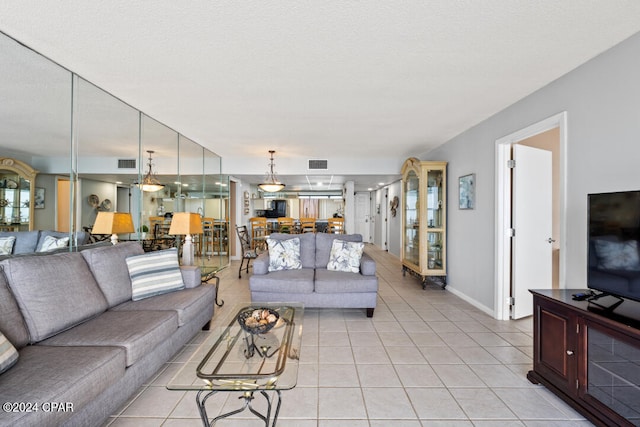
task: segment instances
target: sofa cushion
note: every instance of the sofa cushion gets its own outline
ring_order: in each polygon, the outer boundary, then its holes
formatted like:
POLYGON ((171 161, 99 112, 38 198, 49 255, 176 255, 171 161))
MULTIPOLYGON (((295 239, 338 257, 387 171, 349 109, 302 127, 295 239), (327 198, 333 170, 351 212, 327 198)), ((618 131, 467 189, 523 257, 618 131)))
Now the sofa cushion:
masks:
POLYGON ((323 269, 317 269, 315 279, 315 293, 350 293, 373 292, 377 292, 378 288, 378 280, 376 276, 367 276, 357 273, 334 271, 323 269))
POLYGON ((315 268, 315 262, 316 238, 314 233, 308 233, 296 235, 281 233, 271 233, 268 238, 275 240, 287 240, 297 238, 300 242, 300 260, 303 268, 315 268))
POLYGON ((327 265, 327 269, 333 271, 340 271, 356 273, 360 273, 360 263, 365 244, 361 242, 351 242, 335 239, 332 244, 329 261, 327 265))
POLYGON ((316 240, 315 268, 326 268, 328 264, 333 241, 337 239, 344 241, 355 242, 362 242, 362 236, 359 234, 339 234, 317 233, 315 234, 316 240))
POLYGON ((68 252, 43 256, 19 257, 2 260, 0 264, 4 269, 6 280, 20 308, 28 329, 31 343, 40 341, 97 315, 107 309, 107 302, 81 254, 68 252))
POLYGON ((150 252, 140 255, 129 256, 126 261, 132 285, 132 299, 135 301, 170 292, 182 289, 185 287, 179 265, 176 248, 173 248, 165 250, 150 252))
POLYGON ((0 237, 0 255, 8 255, 12 254, 14 245, 16 240, 15 236, 7 236, 3 237, 0 237))
POLYGON ((367 276, 372 276, 376 274, 376 262, 367 253, 363 253, 360 264, 360 274, 367 276))
POLYGON ((0 332, 0 374, 4 373, 16 363, 18 359, 18 352, 9 340, 0 332))
POLYGON ((144 254, 142 246, 137 242, 123 242, 113 246, 109 241, 106 246, 101 246, 90 249, 83 250, 81 253, 88 265, 95 279, 106 298, 110 307, 112 307, 123 302, 131 300, 132 296, 132 286, 126 262, 128 256, 144 254))
POLYGON ((276 239, 267 238, 268 251, 269 255, 269 272, 285 270, 294 270, 301 269, 302 265, 300 259, 300 239, 298 238, 276 240, 276 239))
POLYGON ((299 293, 312 293, 314 289, 314 269, 303 268, 298 270, 278 271, 270 272, 265 275, 252 275, 249 279, 249 284, 251 292, 277 292, 294 294, 299 293))
POLYGON ((13 254, 32 253, 36 251, 40 231, 36 230, 34 231, 6 232, 0 233, 0 237, 14 236, 16 238, 13 250, 13 254))
POLYGON ((147 354, 152 352, 158 345, 171 337, 178 327, 178 317, 175 311, 110 311, 103 313, 99 316, 73 328, 43 341, 40 345, 61 346, 111 346, 124 348, 126 353, 126 367, 130 366, 147 354))
MULTIPOLYGON (((36 345, 21 349, 19 360, 9 371, 0 376, 0 402, 36 402, 40 404, 54 402, 63 404, 70 402, 76 412, 93 400, 109 387, 114 384, 124 375, 125 361, 123 349, 115 347, 52 347, 36 345)), ((46 426, 61 425, 74 414, 70 411, 45 411, 42 405, 37 412, 0 412, 0 424, 16 426, 37 425, 46 426)))
POLYGON ((61 248, 68 247, 69 241, 69 237, 61 237, 59 238, 51 236, 45 236, 41 243, 39 245, 37 252, 47 252, 61 248))
POLYGON ((29 335, 24 320, 16 302, 5 280, 4 273, 0 271, 0 331, 10 340, 15 347, 19 349, 25 346, 29 343, 29 335))
POLYGON ((112 308, 113 311, 157 310, 162 311, 170 310, 176 312, 178 316, 178 326, 182 326, 190 322, 211 305, 216 293, 215 286, 204 284, 195 288, 168 293, 151 298, 135 301, 129 301, 112 308))

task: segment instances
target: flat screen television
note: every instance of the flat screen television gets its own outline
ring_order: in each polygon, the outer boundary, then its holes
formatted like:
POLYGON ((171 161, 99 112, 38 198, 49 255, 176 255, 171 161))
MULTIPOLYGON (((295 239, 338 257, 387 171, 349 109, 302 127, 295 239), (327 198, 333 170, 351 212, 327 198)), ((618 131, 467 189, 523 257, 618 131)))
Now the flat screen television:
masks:
POLYGON ((606 295, 610 295, 640 301, 640 191, 626 191, 619 192, 588 194, 588 267, 587 282, 590 289, 599 291, 606 295))

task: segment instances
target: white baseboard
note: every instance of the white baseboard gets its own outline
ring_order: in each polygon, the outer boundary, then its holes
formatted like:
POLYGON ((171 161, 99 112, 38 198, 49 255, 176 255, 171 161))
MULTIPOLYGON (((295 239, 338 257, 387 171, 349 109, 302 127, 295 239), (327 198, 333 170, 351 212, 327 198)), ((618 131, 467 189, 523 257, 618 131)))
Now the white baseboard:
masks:
POLYGON ((494 310, 488 307, 469 297, 465 294, 452 287, 448 284, 445 289, 446 290, 477 308, 490 316, 494 319, 494 310))

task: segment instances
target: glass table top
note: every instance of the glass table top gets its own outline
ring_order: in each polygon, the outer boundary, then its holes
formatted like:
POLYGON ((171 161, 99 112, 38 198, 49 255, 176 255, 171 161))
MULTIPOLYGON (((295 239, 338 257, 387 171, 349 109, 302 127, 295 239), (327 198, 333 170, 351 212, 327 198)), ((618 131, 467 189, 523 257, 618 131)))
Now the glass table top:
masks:
POLYGON ((286 303, 239 303, 223 316, 214 319, 204 341, 182 365, 172 380, 166 386, 171 390, 251 391, 256 390, 286 390, 296 386, 301 343, 304 309, 302 304, 286 303), (261 310, 268 309, 275 311, 279 318, 271 330, 260 334, 250 334, 241 327, 238 321, 238 314, 246 310, 261 310))

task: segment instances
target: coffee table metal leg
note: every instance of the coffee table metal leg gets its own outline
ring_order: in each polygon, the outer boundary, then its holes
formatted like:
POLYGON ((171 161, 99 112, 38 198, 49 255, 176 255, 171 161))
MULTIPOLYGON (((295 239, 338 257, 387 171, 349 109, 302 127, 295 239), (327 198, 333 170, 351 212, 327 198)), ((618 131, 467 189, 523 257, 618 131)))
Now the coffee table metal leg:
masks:
MULTIPOLYGON (((250 412, 260 419, 265 422, 265 427, 269 427, 269 423, 271 418, 271 413, 273 401, 269 396, 267 392, 263 390, 259 392, 263 395, 267 402, 267 413, 263 414, 259 412, 252 407, 251 402, 254 398, 254 392, 244 392, 239 398, 245 400, 244 405, 240 408, 217 416, 209 423, 205 405, 208 398, 214 395, 219 390, 200 390, 196 396, 196 401, 203 424, 206 427, 211 427, 220 419, 226 418, 244 411, 248 408, 250 412)), ((275 427, 281 405, 281 394, 280 390, 275 390, 277 394, 277 399, 278 399, 273 418, 271 423, 271 427, 275 427)))

